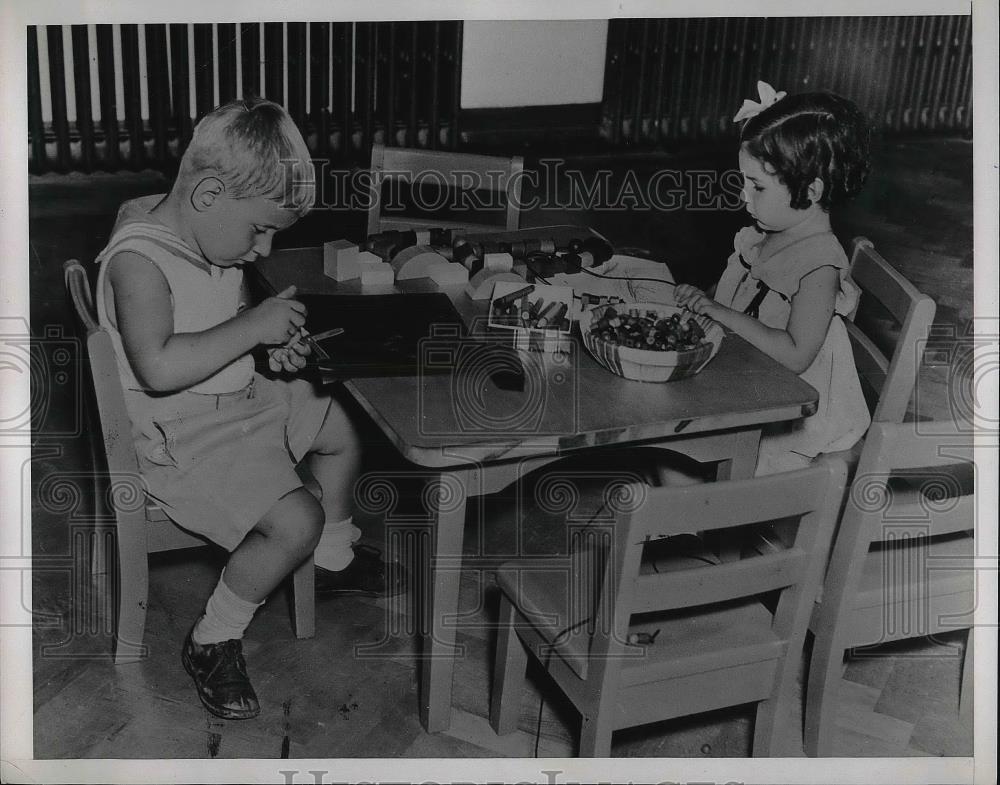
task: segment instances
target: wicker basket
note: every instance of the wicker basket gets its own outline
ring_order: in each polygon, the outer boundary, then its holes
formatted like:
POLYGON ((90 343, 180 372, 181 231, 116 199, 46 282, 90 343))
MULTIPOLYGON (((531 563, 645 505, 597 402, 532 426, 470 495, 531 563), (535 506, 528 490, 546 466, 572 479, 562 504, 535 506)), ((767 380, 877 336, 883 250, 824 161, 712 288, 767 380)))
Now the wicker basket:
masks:
MULTIPOLYGON (((690 350, 676 351, 662 351, 632 348, 609 342, 590 332, 591 323, 602 316, 608 305, 582 311, 579 322, 583 343, 594 358, 607 369, 626 379, 649 382, 673 381, 696 375, 714 357, 721 345, 724 332, 721 325, 703 314, 693 316, 705 332, 705 338, 702 344, 690 350)), ((669 317, 675 313, 681 313, 684 319, 691 318, 692 314, 674 306, 654 303, 650 304, 627 304, 623 306, 614 306, 616 310, 637 309, 644 315, 650 311, 655 311, 659 318, 669 317)))

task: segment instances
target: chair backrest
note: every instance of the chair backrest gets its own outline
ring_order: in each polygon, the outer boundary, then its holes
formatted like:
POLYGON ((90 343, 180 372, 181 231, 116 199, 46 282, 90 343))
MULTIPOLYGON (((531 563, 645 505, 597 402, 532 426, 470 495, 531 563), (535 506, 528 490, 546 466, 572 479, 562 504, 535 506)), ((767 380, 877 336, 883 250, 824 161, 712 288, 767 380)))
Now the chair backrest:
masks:
POLYGON ((824 583, 822 599, 810 624, 814 630, 824 630, 845 647, 886 640, 888 620, 906 617, 909 622, 895 625, 891 638, 920 636, 932 633, 940 620, 946 622, 944 629, 959 629, 954 620, 939 619, 929 611, 936 591, 932 584, 943 581, 945 594, 959 592, 952 584, 965 568, 948 555, 960 543, 968 543, 975 526, 975 465, 973 461, 973 437, 952 421, 920 422, 871 424, 858 468, 844 507, 824 583), (921 554, 929 556, 937 543, 944 546, 937 570, 921 554), (859 607, 859 594, 873 590, 878 594, 859 607), (864 609, 875 604, 879 610, 876 618, 865 617, 864 609))
POLYGON ((786 641, 805 632, 811 606, 820 581, 834 527, 846 477, 846 464, 839 458, 824 461, 806 469, 747 480, 725 481, 675 488, 652 488, 639 484, 629 485, 619 498, 629 500, 629 504, 614 503, 621 508, 614 524, 613 569, 604 579, 614 581, 614 590, 604 592, 598 608, 591 653, 610 655, 619 644, 632 614, 689 608, 780 591, 772 626, 775 636, 786 641), (643 548, 650 539, 695 531, 702 532, 721 530, 748 529, 777 520, 798 521, 793 544, 789 549, 716 565, 644 575, 639 571, 643 548))
POLYGON ((862 290, 862 298, 853 320, 846 323, 860 380, 872 412, 872 420, 880 422, 902 422, 915 385, 921 358, 919 343, 926 338, 935 314, 935 302, 919 291, 877 253, 871 241, 863 237, 854 239, 851 267, 852 277, 862 290))
POLYGON ((113 510, 119 529, 119 550, 123 541, 121 527, 143 527, 142 548, 150 553, 205 545, 205 540, 176 526, 155 503, 148 499, 142 507, 131 502, 145 497, 145 486, 141 478, 132 432, 111 336, 98 323, 86 269, 76 260, 64 262, 65 286, 80 324, 84 328, 90 369, 108 472, 116 487, 113 510))
POLYGON ((523 164, 522 157, 508 158, 427 150, 390 147, 377 143, 372 146, 371 169, 371 203, 368 216, 368 235, 388 229, 403 229, 429 225, 478 231, 517 230, 519 221, 523 164), (430 206, 452 204, 454 195, 463 194, 461 207, 480 206, 479 215, 496 215, 498 211, 494 209, 501 193, 506 195, 505 223, 471 223, 460 220, 437 220, 425 213, 420 218, 383 215, 383 185, 392 179, 412 184, 413 193, 423 185, 445 190, 452 195, 442 200, 436 197, 430 206), (484 202, 476 193, 488 192, 489 198, 484 202))
POLYGON ((866 438, 866 443, 845 507, 827 582, 836 580, 837 561, 851 560, 854 554, 864 555, 871 543, 888 540, 887 531, 911 526, 929 537, 973 530, 975 518, 973 443, 972 433, 953 421, 922 421, 911 423, 873 423, 866 438))
POLYGON ((139 470, 131 433, 131 424, 126 407, 115 354, 110 335, 98 323, 86 270, 76 259, 64 263, 64 277, 65 285, 79 321, 85 330, 88 355, 104 446, 109 470, 112 474, 137 475, 139 470))

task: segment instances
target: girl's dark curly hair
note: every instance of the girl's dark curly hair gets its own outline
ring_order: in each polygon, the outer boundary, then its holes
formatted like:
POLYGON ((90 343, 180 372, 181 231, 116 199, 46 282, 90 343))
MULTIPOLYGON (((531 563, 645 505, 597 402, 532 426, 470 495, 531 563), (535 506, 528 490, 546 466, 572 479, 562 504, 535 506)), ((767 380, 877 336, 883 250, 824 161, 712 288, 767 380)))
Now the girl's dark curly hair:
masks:
POLYGON ((819 204, 825 210, 854 196, 860 191, 870 170, 869 152, 870 128, 865 116, 852 101, 831 93, 815 92, 788 96, 776 102, 745 122, 740 137, 747 153, 773 168, 775 174, 791 193, 791 208, 804 209, 812 205, 808 195, 809 185, 818 177, 825 186, 819 204))

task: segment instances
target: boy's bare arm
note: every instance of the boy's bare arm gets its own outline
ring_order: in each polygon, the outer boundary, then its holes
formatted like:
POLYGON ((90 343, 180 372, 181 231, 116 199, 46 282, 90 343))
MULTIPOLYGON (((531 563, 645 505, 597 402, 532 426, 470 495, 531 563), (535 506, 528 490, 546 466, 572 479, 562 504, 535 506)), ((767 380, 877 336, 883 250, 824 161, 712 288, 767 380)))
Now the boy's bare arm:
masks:
POLYGON ((136 254, 124 251, 110 259, 109 278, 113 292, 117 324, 128 358, 139 381, 150 390, 163 391, 183 389, 206 379, 259 344, 276 344, 286 342, 305 323, 305 306, 291 298, 294 288, 264 301, 257 307, 245 309, 234 317, 208 330, 188 333, 174 333, 170 290, 161 272, 148 260, 136 254))

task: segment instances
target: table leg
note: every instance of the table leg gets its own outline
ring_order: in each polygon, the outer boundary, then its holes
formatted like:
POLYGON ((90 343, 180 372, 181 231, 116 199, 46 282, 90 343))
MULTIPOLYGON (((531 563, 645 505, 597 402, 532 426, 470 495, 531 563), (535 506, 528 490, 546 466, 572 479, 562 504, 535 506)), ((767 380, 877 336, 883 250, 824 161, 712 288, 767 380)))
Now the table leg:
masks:
POLYGON ((422 644, 419 699, 421 723, 427 732, 439 732, 449 729, 451 714, 456 632, 455 620, 458 610, 466 504, 469 489, 467 471, 442 473, 438 482, 439 491, 434 513, 435 519, 431 533, 431 547, 429 555, 429 590, 420 609, 422 644), (444 622, 450 618, 450 625, 444 622))
MULTIPOLYGON (((717 480, 749 479, 753 477, 757 462, 761 430, 757 428, 738 432, 732 436, 733 441, 731 457, 718 463, 717 480)), ((742 549, 742 542, 726 538, 715 541, 715 548, 722 562, 728 563, 740 560, 742 549)))
POLYGON ((732 435, 731 452, 729 458, 719 462, 717 473, 717 480, 749 479, 753 477, 757 461, 761 431, 757 428, 740 431, 732 435))

